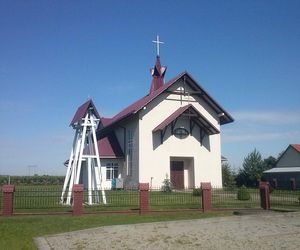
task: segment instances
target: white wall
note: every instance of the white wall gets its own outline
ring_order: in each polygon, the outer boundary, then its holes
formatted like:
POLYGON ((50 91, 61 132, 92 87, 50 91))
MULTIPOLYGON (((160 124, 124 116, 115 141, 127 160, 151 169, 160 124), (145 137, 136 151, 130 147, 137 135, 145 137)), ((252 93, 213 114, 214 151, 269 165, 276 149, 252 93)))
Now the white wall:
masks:
MULTIPOLYGON (((194 159, 195 185, 200 185, 200 182, 209 181, 214 185, 222 186, 221 167, 221 161, 220 138, 219 134, 209 136, 209 140, 205 137, 205 146, 201 146, 199 140, 199 130, 196 125, 193 132, 194 136, 189 135, 186 139, 179 139, 170 134, 170 127, 168 127, 163 144, 160 144, 160 133, 153 134, 152 130, 170 115, 179 108, 190 103, 218 129, 220 128, 217 115, 203 100, 198 97, 186 96, 182 96, 173 94, 163 93, 148 105, 145 110, 140 111, 139 116, 140 119, 138 128, 140 136, 139 145, 139 164, 140 168, 139 177, 140 182, 150 182, 153 176, 152 182, 153 186, 160 186, 167 173, 170 177, 170 157, 189 157, 194 159)), ((183 82, 172 85, 173 90, 179 89, 183 82)), ((182 120, 180 124, 189 127, 186 120, 182 120)))

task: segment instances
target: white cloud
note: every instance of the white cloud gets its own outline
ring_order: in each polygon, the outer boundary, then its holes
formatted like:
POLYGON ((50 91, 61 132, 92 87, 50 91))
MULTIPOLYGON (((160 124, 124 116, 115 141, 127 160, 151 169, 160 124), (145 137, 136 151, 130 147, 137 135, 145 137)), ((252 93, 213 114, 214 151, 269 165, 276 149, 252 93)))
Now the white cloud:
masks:
POLYGON ((294 111, 285 111, 287 112, 281 111, 241 111, 237 112, 233 112, 232 114, 236 121, 239 122, 247 122, 263 124, 272 124, 276 125, 285 124, 300 124, 300 112, 294 111))
POLYGON ((227 134, 225 130, 222 137, 222 142, 226 143, 231 142, 248 142, 246 141, 252 142, 257 141, 255 142, 263 141, 280 140, 284 139, 285 140, 289 140, 294 141, 297 137, 299 141, 300 135, 300 131, 295 131, 275 132, 258 132, 260 131, 255 132, 243 131, 245 132, 239 131, 237 129, 236 133, 230 132, 228 133, 227 134))
POLYGON ((300 112, 294 111, 289 111, 285 112, 281 111, 240 111, 232 113, 234 118, 235 118, 235 122, 229 127, 224 127, 224 130, 222 132, 222 141, 226 143, 235 142, 257 142, 274 141, 275 143, 279 141, 295 142, 299 141, 300 137, 300 112))

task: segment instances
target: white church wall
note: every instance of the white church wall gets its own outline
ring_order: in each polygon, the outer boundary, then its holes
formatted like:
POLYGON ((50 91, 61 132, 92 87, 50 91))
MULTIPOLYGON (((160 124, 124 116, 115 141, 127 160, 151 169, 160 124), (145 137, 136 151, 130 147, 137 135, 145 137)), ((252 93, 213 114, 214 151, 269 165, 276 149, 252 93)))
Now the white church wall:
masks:
MULTIPOLYGON (((205 138, 206 146, 201 146, 198 138, 199 130, 196 125, 193 132, 194 136, 189 135, 187 138, 179 139, 170 134, 170 128, 169 126, 162 145, 160 143, 160 134, 156 132, 153 136, 152 130, 159 124, 180 107, 191 103, 199 112, 203 115, 218 129, 220 129, 219 123, 217 119, 217 114, 208 107, 203 100, 197 97, 189 96, 182 96, 174 94, 163 93, 148 105, 145 109, 140 112, 140 118, 139 129, 140 137, 139 148, 140 162, 139 160, 140 169, 139 178, 140 182, 150 182, 152 178, 152 186, 160 186, 167 173, 170 178, 170 157, 189 157, 194 159, 195 186, 200 184, 200 182, 209 181, 214 185, 222 186, 221 168, 220 135, 216 134, 205 138)), ((178 89, 183 83, 178 83, 173 85, 173 90, 178 89)))

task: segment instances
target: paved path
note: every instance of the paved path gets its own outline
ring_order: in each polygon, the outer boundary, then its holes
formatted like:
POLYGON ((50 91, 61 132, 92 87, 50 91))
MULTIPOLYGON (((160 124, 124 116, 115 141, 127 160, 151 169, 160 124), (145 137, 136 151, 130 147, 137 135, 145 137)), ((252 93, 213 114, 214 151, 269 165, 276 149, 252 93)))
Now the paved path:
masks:
POLYGON ((39 249, 72 249, 76 250, 87 249, 141 249, 145 250, 150 249, 210 249, 244 249, 264 249, 268 250, 283 249, 300 249, 300 212, 288 213, 279 213, 271 212, 249 215, 191 220, 151 223, 130 225, 110 226, 106 226, 97 228, 66 233, 34 239, 39 249))

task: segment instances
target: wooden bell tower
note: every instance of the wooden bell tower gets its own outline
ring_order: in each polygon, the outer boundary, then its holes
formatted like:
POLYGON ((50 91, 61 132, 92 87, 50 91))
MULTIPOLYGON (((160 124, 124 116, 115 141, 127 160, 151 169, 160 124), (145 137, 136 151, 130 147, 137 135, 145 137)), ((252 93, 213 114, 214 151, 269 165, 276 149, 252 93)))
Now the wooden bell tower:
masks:
POLYGON ((68 205, 72 205, 72 189, 74 184, 83 184, 85 189, 87 191, 88 197, 86 202, 90 205, 100 203, 106 204, 106 199, 104 190, 102 187, 102 178, 101 169, 98 146, 96 135, 96 130, 100 120, 100 116, 97 111, 91 99, 89 100, 78 108, 70 125, 75 131, 75 135, 69 160, 66 162, 67 170, 61 196, 61 203, 68 205))

